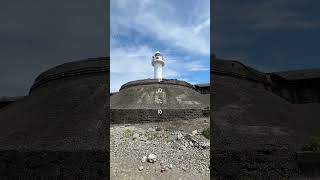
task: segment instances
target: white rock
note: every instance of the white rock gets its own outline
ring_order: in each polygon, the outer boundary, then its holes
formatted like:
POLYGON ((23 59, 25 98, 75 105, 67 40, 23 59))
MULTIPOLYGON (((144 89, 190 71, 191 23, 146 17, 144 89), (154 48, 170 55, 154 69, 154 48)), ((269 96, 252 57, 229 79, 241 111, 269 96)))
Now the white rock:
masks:
POLYGON ((138 168, 140 172, 141 171, 144 169, 143 166, 141 166, 138 168))
POLYGON ((193 136, 197 134, 197 130, 193 130, 195 131, 192 131, 192 136, 193 136))
POLYGON ((141 161, 142 163, 143 161, 143 163, 147 161, 147 157, 145 156, 144 155, 141 161))
POLYGON ((148 162, 152 163, 156 162, 156 160, 157 156, 153 154, 149 154, 148 158, 148 162))
POLYGON ((153 128, 149 128, 148 131, 150 132, 154 132, 156 130, 153 128))
POLYGON ((169 166, 169 169, 172 169, 173 167, 173 165, 171 163, 169 166))
POLYGON ((135 133, 133 135, 133 140, 137 140, 135 139, 139 138, 139 134, 135 133))

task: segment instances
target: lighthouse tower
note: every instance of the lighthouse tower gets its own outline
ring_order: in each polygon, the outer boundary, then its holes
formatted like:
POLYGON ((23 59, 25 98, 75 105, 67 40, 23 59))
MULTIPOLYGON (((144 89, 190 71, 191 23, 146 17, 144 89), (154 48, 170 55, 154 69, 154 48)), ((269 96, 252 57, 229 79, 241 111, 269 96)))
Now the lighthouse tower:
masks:
POLYGON ((161 81, 163 77, 162 74, 162 69, 165 63, 164 64, 164 59, 162 55, 161 55, 159 51, 157 51, 153 57, 152 55, 152 65, 154 68, 154 79, 158 79, 158 81, 161 81))

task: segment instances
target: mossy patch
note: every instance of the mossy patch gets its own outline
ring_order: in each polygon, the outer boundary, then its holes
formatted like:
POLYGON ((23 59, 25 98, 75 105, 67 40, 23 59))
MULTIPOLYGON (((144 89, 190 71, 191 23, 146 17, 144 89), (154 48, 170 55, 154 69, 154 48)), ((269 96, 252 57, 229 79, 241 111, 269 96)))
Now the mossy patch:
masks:
POLYGON ((210 139, 210 128, 204 128, 202 132, 202 134, 205 138, 210 139))
POLYGON ((131 129, 126 129, 124 132, 124 137, 128 138, 133 136, 133 130, 131 129))

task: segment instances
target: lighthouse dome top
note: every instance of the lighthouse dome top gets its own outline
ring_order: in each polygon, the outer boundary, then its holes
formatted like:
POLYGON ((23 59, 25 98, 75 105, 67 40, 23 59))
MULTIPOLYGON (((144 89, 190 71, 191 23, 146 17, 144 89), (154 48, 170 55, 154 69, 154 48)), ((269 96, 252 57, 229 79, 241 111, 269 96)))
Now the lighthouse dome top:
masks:
POLYGON ((158 51, 156 51, 155 56, 162 56, 160 52, 158 51))

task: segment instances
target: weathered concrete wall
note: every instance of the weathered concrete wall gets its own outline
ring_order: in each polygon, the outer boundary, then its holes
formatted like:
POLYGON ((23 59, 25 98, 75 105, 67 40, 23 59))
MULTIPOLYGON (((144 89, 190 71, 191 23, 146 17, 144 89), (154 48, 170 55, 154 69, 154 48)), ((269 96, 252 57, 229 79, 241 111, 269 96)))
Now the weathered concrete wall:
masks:
POLYGON ((320 74, 318 69, 312 70, 302 70, 283 72, 266 73, 260 72, 237 61, 225 60, 217 59, 211 63, 212 71, 215 75, 218 75, 232 77, 238 79, 242 79, 246 81, 256 81, 257 83, 264 84, 265 88, 290 102, 291 103, 301 104, 310 103, 320 103, 320 74))
POLYGON ((193 86, 183 81, 175 80, 165 80, 161 82, 152 79, 142 80, 130 82, 122 86, 119 92, 111 96, 110 105, 111 103, 111 123, 134 123, 145 122, 178 120, 185 120, 208 116, 208 111, 210 103, 209 95, 205 95, 197 92, 193 86), (160 115, 157 110, 162 110, 160 115))
POLYGON ((257 81, 263 83, 267 83, 267 79, 264 73, 260 72, 256 70, 237 61, 226 60, 218 59, 213 60, 215 61, 211 61, 211 69, 210 71, 215 74, 224 75, 226 75, 232 77, 244 79, 253 81, 257 81))
POLYGON ((116 124, 122 123, 126 124, 127 123, 138 123, 151 122, 164 121, 181 120, 185 120, 203 117, 208 117, 209 113, 207 112, 210 110, 192 109, 164 109, 162 110, 162 114, 159 114, 157 109, 111 109, 110 111, 110 115, 111 123, 118 123, 116 124))
POLYGON ((126 83, 121 86, 120 90, 122 90, 126 88, 137 86, 146 85, 157 85, 155 84, 162 85, 170 85, 186 87, 188 88, 195 89, 194 86, 184 81, 179 80, 175 79, 163 79, 160 81, 159 81, 156 79, 145 79, 141 80, 131 81, 126 83))
POLYGON ((183 81, 173 80, 168 80, 160 83, 156 81, 152 80, 142 80, 138 81, 130 82, 123 86, 119 92, 111 96, 110 99, 111 108, 114 109, 198 109, 207 108, 210 106, 210 102, 209 95, 205 95, 198 92, 189 84, 183 81))
POLYGON ((217 73, 211 69, 211 83, 213 91, 211 94, 211 138, 212 149, 211 154, 212 173, 216 178, 229 179, 259 179, 263 177, 266 179, 276 179, 301 175, 301 170, 297 164, 295 152, 301 148, 310 136, 320 136, 319 132, 320 123, 318 120, 320 104, 302 105, 292 104, 268 90, 265 85, 264 81, 259 81, 227 74, 217 73))
POLYGON ((0 110, 0 176, 13 176, 20 175, 24 177, 45 176, 52 175, 56 177, 72 176, 74 177, 88 175, 95 179, 103 179, 110 176, 108 174, 108 143, 109 135, 108 131, 109 119, 109 78, 108 74, 109 68, 107 59, 87 60, 59 66, 48 71, 40 75, 37 79, 28 96, 4 109, 0 110))

